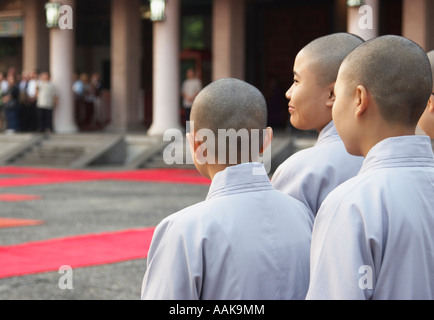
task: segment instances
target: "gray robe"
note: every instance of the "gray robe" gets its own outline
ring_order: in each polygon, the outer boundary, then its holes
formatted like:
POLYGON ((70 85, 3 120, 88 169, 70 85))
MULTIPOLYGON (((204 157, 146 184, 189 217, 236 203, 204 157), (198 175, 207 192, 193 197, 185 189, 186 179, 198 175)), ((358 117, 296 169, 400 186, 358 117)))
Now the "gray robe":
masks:
POLYGON ((357 175, 362 165, 364 158, 350 155, 346 150, 344 145, 337 132, 333 122, 330 122, 321 132, 317 142, 314 147, 303 150, 296 153, 290 157, 282 164, 278 168, 272 178, 272 183, 275 188, 301 201, 308 206, 315 215, 318 211, 323 201, 330 192, 343 182, 357 175))
POLYGON ((307 299, 396 299, 400 300, 417 299, 434 299, 434 159, 430 139, 426 137, 411 136, 386 139, 372 148, 368 155, 358 176, 342 184, 327 197, 318 213, 313 230, 311 256, 311 281, 307 299))
POLYGON ((309 280, 309 265, 310 243, 312 226, 311 213, 305 205, 273 188, 262 164, 250 163, 227 168, 216 175, 212 183, 206 200, 167 217, 157 226, 150 248, 147 263, 147 267, 142 286, 142 299, 187 300, 256 300, 279 299, 305 299, 309 280))

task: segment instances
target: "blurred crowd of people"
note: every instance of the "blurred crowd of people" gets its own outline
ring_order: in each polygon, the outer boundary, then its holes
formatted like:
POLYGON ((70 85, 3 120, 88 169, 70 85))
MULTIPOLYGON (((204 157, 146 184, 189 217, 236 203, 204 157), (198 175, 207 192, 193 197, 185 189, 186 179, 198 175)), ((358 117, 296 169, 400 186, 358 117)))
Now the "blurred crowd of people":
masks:
POLYGON ((89 76, 87 73, 75 73, 74 76, 73 90, 76 102, 75 110, 77 123, 85 129, 88 128, 94 128, 104 123, 105 118, 104 111, 101 100, 102 90, 102 84, 100 74, 95 72, 89 76))
MULTIPOLYGON (((18 73, 12 66, 7 72, 0 72, 0 132, 4 132, 7 134, 13 134, 19 132, 43 132, 45 133, 53 131, 53 112, 57 105, 58 101, 58 95, 56 85, 51 82, 51 77, 49 72, 43 72, 35 71, 18 73)), ((99 73, 94 73, 90 76, 84 73, 81 74, 76 74, 72 89, 75 96, 75 110, 77 122, 93 121, 103 118, 101 104, 101 83, 99 73)))
POLYGON ((52 113, 57 103, 57 92, 55 86, 51 83, 49 72, 41 72, 36 71, 19 73, 13 68, 9 68, 7 72, 0 72, 0 130, 10 134, 18 132, 49 132, 53 131, 52 118, 52 113))

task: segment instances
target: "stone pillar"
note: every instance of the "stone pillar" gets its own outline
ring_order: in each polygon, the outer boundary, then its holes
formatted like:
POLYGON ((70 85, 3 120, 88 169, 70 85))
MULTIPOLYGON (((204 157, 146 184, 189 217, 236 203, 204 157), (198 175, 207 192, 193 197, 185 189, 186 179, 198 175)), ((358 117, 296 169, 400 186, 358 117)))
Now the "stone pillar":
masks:
POLYGON ((361 37, 365 40, 369 40, 374 38, 379 35, 379 17, 380 5, 379 0, 365 0, 365 5, 360 7, 348 7, 347 12, 347 31, 350 33, 355 34, 361 37))
POLYGON ((23 71, 44 70, 49 70, 49 32, 46 26, 45 6, 46 0, 24 0, 24 9, 25 27, 23 39, 23 71))
POLYGON ((434 50, 434 24, 431 18, 434 12, 434 5, 433 1, 423 0, 403 0, 403 26, 402 35, 407 38, 414 41, 427 51, 434 50))
POLYGON ((163 135, 166 130, 171 129, 177 129, 181 128, 180 119, 180 59, 179 55, 180 51, 180 0, 169 0, 166 4, 166 17, 165 21, 157 22, 153 22, 153 122, 147 134, 153 136, 163 135))
MULTIPOLYGON (((75 34, 74 29, 68 29, 52 28, 50 31, 50 65, 51 79, 57 88, 59 97, 59 101, 54 113, 54 129, 56 133, 73 133, 78 131, 75 121, 75 106, 74 97, 72 89, 73 83, 73 74, 75 62, 74 56, 75 48, 75 34)), ((75 0, 63 0, 62 4, 70 6, 74 13, 75 5, 75 0)))
POLYGON ((213 80, 217 80, 223 78, 232 77, 244 80, 245 76, 245 0, 239 0, 235 1, 229 0, 213 0, 213 61, 212 65, 213 69, 213 80))
POLYGON ((140 48, 141 44, 140 31, 140 0, 112 0, 111 19, 111 99, 112 121, 108 129, 109 131, 122 132, 132 131, 141 129, 139 118, 140 73, 140 48))

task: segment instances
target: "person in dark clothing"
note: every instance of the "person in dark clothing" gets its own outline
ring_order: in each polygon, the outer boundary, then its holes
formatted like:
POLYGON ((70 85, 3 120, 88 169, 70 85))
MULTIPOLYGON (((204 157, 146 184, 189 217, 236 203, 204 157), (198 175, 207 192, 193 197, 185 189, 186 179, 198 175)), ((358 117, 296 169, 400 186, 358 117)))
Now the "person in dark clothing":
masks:
POLYGON ((6 133, 14 133, 19 131, 19 122, 18 118, 19 106, 19 96, 20 92, 14 75, 10 74, 7 79, 9 86, 7 92, 3 96, 3 101, 5 110, 6 124, 6 133))

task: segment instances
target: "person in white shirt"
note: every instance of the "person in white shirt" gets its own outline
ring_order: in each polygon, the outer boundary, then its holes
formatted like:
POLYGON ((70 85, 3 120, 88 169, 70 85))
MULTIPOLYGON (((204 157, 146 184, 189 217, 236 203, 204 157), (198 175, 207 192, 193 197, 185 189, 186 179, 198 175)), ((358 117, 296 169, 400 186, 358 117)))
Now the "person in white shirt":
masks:
POLYGON ((333 90, 339 68, 345 56, 364 41, 360 37, 347 33, 337 33, 315 39, 301 50, 296 57, 294 65, 294 80, 293 84, 286 94, 289 104, 290 120, 293 126, 300 130, 316 130, 319 134, 318 140, 314 147, 302 150, 290 157, 278 167, 272 178, 272 183, 275 188, 303 202, 316 214, 326 196, 341 183, 356 175, 361 167, 364 158, 351 156, 346 150, 335 128, 332 117, 332 109, 335 97, 333 90))
MULTIPOLYGON (((212 181, 206 200, 167 217, 156 228, 149 251, 146 271, 143 281, 141 299, 148 300, 273 300, 305 299, 309 280, 309 254, 312 223, 310 210, 301 202, 274 189, 271 184, 263 164, 255 161, 260 150, 247 151, 247 159, 243 163, 244 150, 235 143, 238 151, 235 163, 231 165, 221 153, 224 149, 213 148, 211 135, 218 136, 218 130, 259 130, 263 135, 262 143, 256 147, 263 150, 271 143, 272 129, 267 127, 267 109, 264 96, 254 87, 238 79, 222 79, 212 83, 203 89, 194 102, 191 115, 195 125, 187 135, 197 171, 212 181), (202 136, 204 132, 209 133, 207 141, 202 136)), ((219 141, 213 140, 217 146, 219 141)))
POLYGON ((9 83, 8 82, 7 77, 4 72, 0 72, 0 88, 3 93, 3 94, 8 91, 9 87, 9 83))
POLYGON ((340 299, 411 300, 434 299, 434 158, 429 137, 415 135, 416 126, 424 110, 432 90, 432 77, 428 57, 419 45, 405 38, 397 36, 382 36, 366 42, 350 53, 341 66, 335 88, 336 100, 333 109, 333 116, 337 130, 350 154, 366 157, 360 173, 331 192, 324 202, 318 213, 313 230, 311 252, 311 279, 307 300, 340 299))
POLYGON ((183 106, 185 113, 185 120, 186 122, 190 121, 190 116, 191 110, 194 100, 199 93, 202 89, 202 83, 200 79, 196 77, 195 69, 189 68, 186 73, 186 78, 182 85, 181 92, 183 100, 183 106))
POLYGON ((53 124, 52 120, 53 116, 53 111, 57 104, 57 91, 55 86, 50 80, 50 74, 47 72, 43 72, 41 75, 41 80, 39 83, 37 91, 37 102, 38 116, 39 132, 53 132, 53 124))
POLYGON ((26 92, 27 96, 30 101, 36 101, 36 97, 38 84, 39 80, 39 75, 37 71, 32 71, 29 76, 29 80, 27 86, 26 92))

